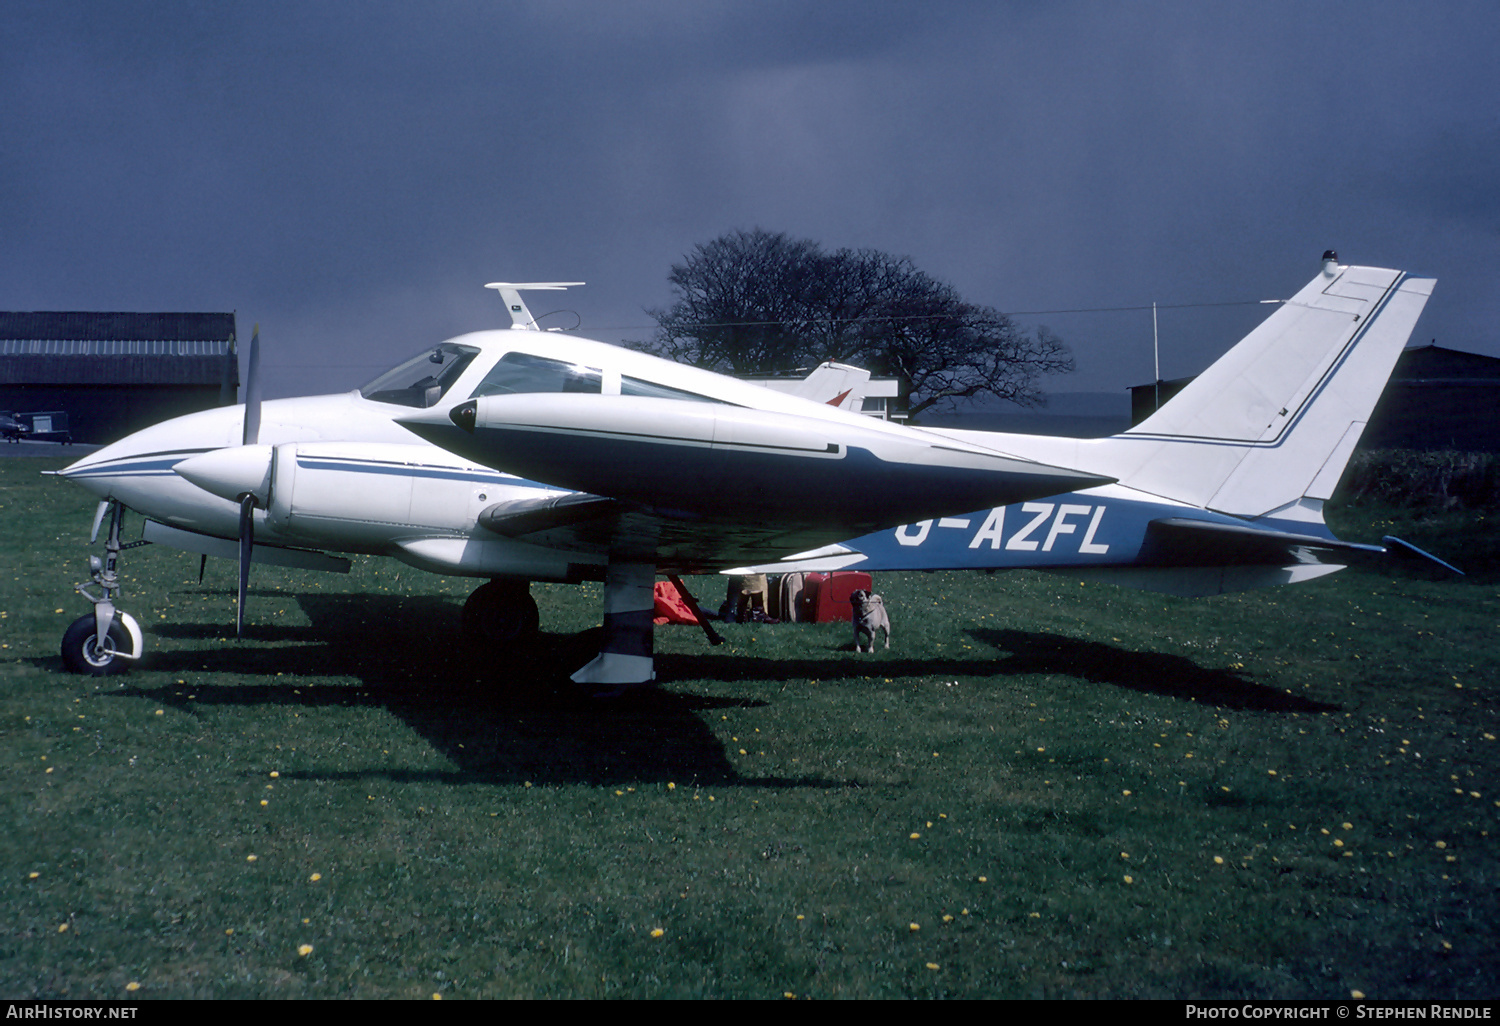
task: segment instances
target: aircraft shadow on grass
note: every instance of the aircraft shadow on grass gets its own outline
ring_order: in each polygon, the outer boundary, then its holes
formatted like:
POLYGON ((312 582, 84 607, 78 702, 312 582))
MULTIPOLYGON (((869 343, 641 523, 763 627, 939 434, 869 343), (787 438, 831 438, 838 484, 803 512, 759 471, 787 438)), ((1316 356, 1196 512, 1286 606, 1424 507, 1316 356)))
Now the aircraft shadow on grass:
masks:
POLYGON ((300 775, 318 779, 435 780, 457 784, 517 782, 607 784, 675 781, 679 786, 844 787, 856 782, 805 777, 746 777, 736 770, 700 715, 705 710, 763 705, 758 699, 717 698, 649 688, 611 700, 590 700, 567 674, 598 651, 597 630, 571 635, 541 633, 526 649, 481 662, 466 657, 455 642, 459 609, 453 601, 433 596, 296 595, 295 600, 312 622, 308 626, 246 625, 245 643, 232 643, 223 624, 162 624, 151 629, 158 637, 216 644, 155 649, 148 664, 152 670, 183 675, 211 674, 252 678, 257 682, 146 688, 123 687, 109 694, 148 697, 188 713, 211 705, 383 708, 403 721, 454 764, 452 772, 385 768, 300 775), (357 683, 307 683, 321 677, 353 678, 357 683))
POLYGON ((975 639, 1011 653, 997 664, 993 672, 1005 674, 1059 674, 1176 699, 1241 711, 1310 713, 1335 710, 1337 706, 1289 694, 1283 690, 1256 682, 1247 674, 1239 671, 1202 667, 1189 658, 1173 654, 1135 651, 1085 639, 1007 629, 978 628, 969 632, 975 639))
POLYGON ((1206 667, 1180 655, 1134 651, 1104 643, 1059 635, 1012 630, 979 628, 968 632, 976 641, 1009 654, 998 657, 976 650, 973 655, 935 659, 892 656, 883 652, 877 657, 856 655, 845 646, 843 660, 770 658, 736 655, 659 654, 656 661, 664 679, 755 680, 846 680, 854 684, 875 677, 997 677, 1027 675, 1060 675, 1206 705, 1244 711, 1307 713, 1334 710, 1337 706, 1310 700, 1255 681, 1245 672, 1206 667))
MULTIPOLYGON (((816 778, 745 777, 736 770, 701 715, 708 710, 766 705, 767 698, 719 698, 648 687, 614 700, 591 700, 567 675, 598 649, 597 629, 572 635, 543 633, 521 651, 475 661, 455 643, 457 604, 443 597, 357 594, 269 594, 296 603, 311 622, 306 625, 249 624, 243 643, 230 643, 224 624, 161 623, 150 628, 159 638, 186 641, 187 647, 160 646, 151 654, 150 669, 184 676, 204 674, 257 679, 257 683, 194 683, 192 687, 122 688, 110 694, 148 697, 188 713, 212 705, 365 706, 389 711, 430 743, 456 767, 445 771, 375 768, 303 775, 318 779, 434 780, 455 783, 580 783, 592 785, 674 781, 681 785, 842 788, 859 782, 816 778), (328 676, 358 683, 307 683, 328 676)), ((935 660, 841 653, 832 658, 779 659, 712 653, 659 655, 661 680, 773 681, 846 681, 854 688, 872 676, 944 677, 1063 676, 1231 709, 1306 713, 1333 708, 1255 682, 1242 673, 1199 665, 1183 656, 1127 650, 1101 642, 1016 630, 971 629, 974 640, 1002 651, 935 660)))

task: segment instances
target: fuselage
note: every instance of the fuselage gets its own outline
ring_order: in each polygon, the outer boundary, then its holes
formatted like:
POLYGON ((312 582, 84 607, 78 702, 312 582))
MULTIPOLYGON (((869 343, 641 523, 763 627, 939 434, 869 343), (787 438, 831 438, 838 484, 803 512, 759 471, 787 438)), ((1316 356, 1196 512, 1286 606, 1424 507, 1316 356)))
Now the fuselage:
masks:
MULTIPOLYGON (((152 539, 207 554, 195 539, 237 539, 242 496, 253 496, 255 549, 296 548, 389 556, 433 573, 553 581, 601 579, 612 558, 692 571, 777 563, 783 569, 1035 568, 1113 571, 1163 562, 1146 537, 1149 524, 1179 516, 1232 527, 1246 520, 1162 489, 1133 487, 1118 479, 1206 448, 1199 439, 1177 444, 1145 431, 1091 441, 979 432, 925 430, 879 421, 820 402, 591 340, 516 328, 467 334, 426 349, 357 391, 264 402, 255 443, 244 445, 245 406, 226 407, 168 420, 103 448, 63 470, 62 475, 171 529, 152 539), (605 498, 644 517, 614 520, 608 530, 580 530, 506 531, 504 508, 524 507, 530 524, 548 499, 577 493, 605 498)), ((1327 537, 1318 503, 1297 499, 1259 521, 1267 529, 1327 537)), ((1265 584, 1327 571, 1322 565, 1247 577, 1265 584)), ((1225 586, 1217 579, 1172 586, 1195 593, 1225 586)))
MULTIPOLYGON (((504 538, 477 525, 478 513, 498 503, 570 491, 566 487, 492 468, 424 441, 396 420, 425 409, 439 414, 471 398, 523 394, 636 396, 641 408, 677 399, 698 410, 706 402, 753 417, 827 424, 831 432, 854 431, 888 445, 906 444, 912 431, 817 402, 598 342, 541 332, 511 329, 471 333, 430 348, 361 389, 344 393, 264 401, 256 446, 270 492, 254 511, 256 544, 391 556, 429 571, 472 576, 516 575, 536 580, 575 580, 608 562, 608 545, 579 544, 566 550, 504 538)), ((242 448, 244 405, 208 410, 165 421, 103 447, 61 472, 102 499, 114 499, 153 521, 212 539, 235 539, 238 534, 238 485, 208 486, 190 469, 210 465, 242 448)))

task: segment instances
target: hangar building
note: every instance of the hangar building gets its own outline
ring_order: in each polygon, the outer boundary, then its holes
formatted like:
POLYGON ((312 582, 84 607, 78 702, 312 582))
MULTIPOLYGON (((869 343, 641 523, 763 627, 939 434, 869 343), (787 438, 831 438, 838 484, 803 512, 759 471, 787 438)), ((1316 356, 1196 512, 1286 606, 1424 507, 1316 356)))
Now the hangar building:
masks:
POLYGON ((19 412, 58 411, 65 413, 73 441, 106 444, 161 420, 235 401, 239 382, 234 313, 0 312, 0 410, 19 412))

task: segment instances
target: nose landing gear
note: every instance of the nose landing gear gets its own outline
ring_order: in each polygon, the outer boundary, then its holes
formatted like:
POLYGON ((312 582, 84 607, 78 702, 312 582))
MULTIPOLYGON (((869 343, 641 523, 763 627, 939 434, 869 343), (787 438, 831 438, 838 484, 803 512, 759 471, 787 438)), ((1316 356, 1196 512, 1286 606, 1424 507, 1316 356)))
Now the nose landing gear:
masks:
POLYGON ((114 602, 120 591, 116 567, 120 551, 144 542, 121 546, 120 533, 123 520, 123 506, 106 501, 101 506, 95 527, 96 537, 98 525, 108 507, 111 513, 111 521, 103 559, 90 555, 91 580, 74 585, 75 590, 94 604, 94 614, 82 616, 70 625, 62 638, 61 655, 66 668, 71 672, 89 676, 105 676, 121 673, 142 656, 144 644, 141 629, 133 617, 115 608, 114 602))

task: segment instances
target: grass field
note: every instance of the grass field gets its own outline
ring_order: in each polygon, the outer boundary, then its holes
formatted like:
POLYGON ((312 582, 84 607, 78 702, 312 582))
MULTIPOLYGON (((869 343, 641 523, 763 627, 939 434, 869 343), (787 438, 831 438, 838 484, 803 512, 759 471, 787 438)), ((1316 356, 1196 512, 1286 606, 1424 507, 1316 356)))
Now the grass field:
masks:
POLYGON ((1478 573, 1459 581, 1393 580, 1350 570, 1307 585, 1204 600, 1176 600, 1031 573, 882 575, 877 581, 896 626, 891 651, 856 657, 845 625, 726 626, 730 644, 711 650, 695 628, 658 628, 660 688, 618 701, 587 701, 560 680, 587 656, 599 588, 535 587, 545 634, 533 651, 476 665, 456 651, 457 611, 473 582, 432 577, 387 561, 361 559, 348 577, 256 567, 245 641, 233 639, 234 567, 218 562, 199 585, 196 557, 151 546, 124 554, 125 607, 147 629, 149 659, 128 676, 95 680, 65 674, 56 650, 64 627, 89 608, 70 588, 85 575, 92 500, 30 460, 1 460, 0 477, 0 725, 6 769, 0 847, 0 996, 27 997, 1089 997, 1492 998, 1500 993, 1500 741, 1495 704, 1500 533, 1480 516, 1340 509, 1338 528, 1355 541, 1397 532, 1478 573))

